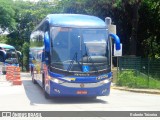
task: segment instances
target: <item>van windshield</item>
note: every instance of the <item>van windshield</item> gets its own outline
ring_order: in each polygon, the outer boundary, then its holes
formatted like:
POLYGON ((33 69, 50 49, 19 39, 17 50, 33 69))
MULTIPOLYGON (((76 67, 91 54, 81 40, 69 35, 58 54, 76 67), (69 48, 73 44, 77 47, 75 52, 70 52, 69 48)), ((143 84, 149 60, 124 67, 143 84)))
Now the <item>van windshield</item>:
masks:
POLYGON ((18 57, 16 52, 15 49, 5 49, 6 51, 6 59, 5 61, 6 63, 15 64, 13 63, 17 64, 18 62, 18 57))

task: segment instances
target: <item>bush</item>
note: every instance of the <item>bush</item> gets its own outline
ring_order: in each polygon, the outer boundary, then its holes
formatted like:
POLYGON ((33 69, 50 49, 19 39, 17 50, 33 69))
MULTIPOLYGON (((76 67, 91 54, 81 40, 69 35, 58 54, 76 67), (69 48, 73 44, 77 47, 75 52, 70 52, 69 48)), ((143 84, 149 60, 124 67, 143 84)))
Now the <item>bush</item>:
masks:
POLYGON ((119 74, 119 78, 117 82, 116 83, 117 85, 122 86, 135 87, 136 85, 136 80, 137 78, 135 76, 135 72, 133 71, 123 71, 123 72, 119 74))
POLYGON ((147 76, 144 74, 138 74, 136 73, 138 72, 134 71, 128 70, 130 71, 124 71, 120 72, 118 79, 116 82, 116 85, 121 86, 126 86, 132 88, 149 88, 156 89, 160 89, 160 81, 152 78, 149 78, 149 76, 147 76))

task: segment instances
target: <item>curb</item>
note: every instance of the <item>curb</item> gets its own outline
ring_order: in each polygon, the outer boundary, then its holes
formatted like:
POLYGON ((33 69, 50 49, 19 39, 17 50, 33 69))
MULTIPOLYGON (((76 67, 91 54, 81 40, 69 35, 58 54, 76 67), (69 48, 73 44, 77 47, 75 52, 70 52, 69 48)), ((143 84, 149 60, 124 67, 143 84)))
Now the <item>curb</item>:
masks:
POLYGON ((160 95, 160 90, 152 89, 136 89, 124 87, 111 86, 111 89, 121 90, 126 91, 134 92, 138 93, 142 93, 153 94, 160 95))

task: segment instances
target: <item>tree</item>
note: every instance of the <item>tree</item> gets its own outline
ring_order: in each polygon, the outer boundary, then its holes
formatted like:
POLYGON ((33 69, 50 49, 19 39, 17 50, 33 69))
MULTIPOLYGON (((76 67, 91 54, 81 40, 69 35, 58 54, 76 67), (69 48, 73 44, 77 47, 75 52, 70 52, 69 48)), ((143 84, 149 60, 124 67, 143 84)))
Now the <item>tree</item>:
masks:
POLYGON ((130 0, 126 2, 126 0, 122 0, 125 2, 127 3, 125 4, 131 4, 132 19, 132 30, 130 42, 130 55, 136 55, 137 49, 137 35, 138 27, 139 17, 139 13, 138 13, 141 2, 141 0, 130 0))
MULTIPOLYGON (((9 40, 6 42, 11 43, 13 43, 16 48, 23 51, 23 56, 28 57, 28 54, 30 53, 24 52, 23 46, 24 47, 27 49, 28 46, 30 41, 30 35, 32 31, 33 31, 35 26, 39 24, 40 22, 46 15, 54 12, 55 8, 54 6, 58 3, 57 2, 56 0, 49 2, 41 2, 41 1, 36 3, 30 2, 15 1, 14 6, 15 4, 15 9, 14 9, 16 12, 15 17, 15 21, 18 23, 15 30, 11 32, 8 36, 9 40)), ((23 62, 25 66, 27 71, 29 70, 27 66, 25 65, 29 65, 29 61, 27 59, 29 58, 25 58, 24 57, 23 62)))
POLYGON ((29 43, 27 42, 26 41, 23 45, 22 49, 23 61, 23 65, 24 65, 26 70, 28 71, 29 69, 29 43))
POLYGON ((139 26, 138 34, 139 32, 139 44, 140 44, 138 49, 141 50, 141 54, 139 55, 148 56, 152 58, 159 58, 160 56, 160 30, 159 32, 160 24, 160 1, 158 0, 144 0, 142 5, 141 6, 139 13, 140 15, 138 27, 139 26))
POLYGON ((16 23, 14 18, 15 12, 13 6, 12 7, 13 1, 11 0, 6 0, 8 1, 4 0, 0 0, 0 27, 4 32, 7 28, 9 31, 13 31, 16 27, 16 23))

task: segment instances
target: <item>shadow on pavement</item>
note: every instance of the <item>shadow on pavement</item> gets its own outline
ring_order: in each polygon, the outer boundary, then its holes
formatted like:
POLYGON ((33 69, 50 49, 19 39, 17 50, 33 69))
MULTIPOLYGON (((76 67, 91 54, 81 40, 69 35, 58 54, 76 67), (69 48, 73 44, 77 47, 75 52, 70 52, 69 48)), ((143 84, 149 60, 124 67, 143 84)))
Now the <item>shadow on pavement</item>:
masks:
POLYGON ((80 97, 54 97, 50 99, 46 99, 44 95, 43 89, 37 84, 33 84, 31 80, 24 80, 22 81, 23 83, 26 95, 30 101, 31 106, 32 105, 37 104, 93 104, 95 103, 108 104, 108 102, 97 98, 93 99, 92 98, 80 97))

